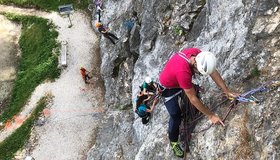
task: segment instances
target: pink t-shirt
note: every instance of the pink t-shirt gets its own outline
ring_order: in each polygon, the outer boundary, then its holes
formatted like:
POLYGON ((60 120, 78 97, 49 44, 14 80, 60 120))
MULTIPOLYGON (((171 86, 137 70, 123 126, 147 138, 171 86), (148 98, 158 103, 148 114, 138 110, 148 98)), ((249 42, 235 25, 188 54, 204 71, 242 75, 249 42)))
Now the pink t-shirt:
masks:
MULTIPOLYGON (((190 89, 192 86, 192 76, 193 74, 189 64, 185 59, 181 57, 177 54, 175 54, 169 59, 160 75, 159 79, 160 83, 161 84, 165 87, 170 88, 175 88, 190 89)), ((192 56, 196 56, 202 51, 196 48, 189 48, 181 51, 181 53, 183 53, 188 60, 192 56)))

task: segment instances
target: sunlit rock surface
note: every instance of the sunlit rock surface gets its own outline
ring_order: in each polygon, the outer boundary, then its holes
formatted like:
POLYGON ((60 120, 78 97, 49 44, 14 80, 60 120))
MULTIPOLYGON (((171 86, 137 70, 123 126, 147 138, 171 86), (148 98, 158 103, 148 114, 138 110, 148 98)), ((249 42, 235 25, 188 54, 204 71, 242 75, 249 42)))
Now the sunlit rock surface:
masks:
MULTIPOLYGON (((96 135, 95 143, 88 153, 88 159, 125 159, 129 160, 134 159, 144 160, 151 159, 176 159, 170 147, 167 132, 168 120, 169 116, 163 104, 157 105, 152 119, 147 125, 143 125, 140 118, 134 114, 132 107, 135 102, 136 94, 145 77, 150 75, 156 81, 160 72, 165 63, 173 53, 187 47, 196 47, 202 50, 214 52, 218 59, 217 68, 228 85, 232 90, 241 93, 271 81, 279 81, 280 60, 280 29, 279 25, 280 17, 279 1, 273 0, 248 1, 234 0, 223 1, 217 0, 188 0, 184 1, 170 0, 118 0, 103 0, 102 22, 108 26, 111 32, 120 37, 115 46, 107 38, 102 37, 100 42, 102 61, 101 69, 106 89, 106 101, 109 112, 107 117, 100 126, 98 135, 96 135), (129 22, 133 22, 133 27, 129 26, 129 22)), ((191 151, 188 155, 188 159, 280 159, 280 134, 279 89, 255 95, 262 103, 255 105, 251 103, 238 105, 230 114, 225 121, 226 127, 214 126, 204 132, 194 134, 191 143, 191 151)), ((209 106, 213 106, 220 101, 220 93, 213 81, 206 77, 198 77, 193 81, 205 87, 206 91, 202 96, 205 103, 209 106)), ((214 111, 223 118, 228 110, 227 104, 214 111)), ((205 117, 198 123, 197 128, 202 128, 208 123, 205 117)))

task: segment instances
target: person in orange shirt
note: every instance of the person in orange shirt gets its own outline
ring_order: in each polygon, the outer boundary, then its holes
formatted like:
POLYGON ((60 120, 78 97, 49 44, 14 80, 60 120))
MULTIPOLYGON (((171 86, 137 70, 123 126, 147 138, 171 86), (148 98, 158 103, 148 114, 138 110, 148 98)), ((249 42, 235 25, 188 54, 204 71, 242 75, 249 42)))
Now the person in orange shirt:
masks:
POLYGON ((85 83, 85 84, 89 84, 89 80, 93 77, 89 76, 90 71, 89 73, 85 68, 81 67, 80 68, 80 72, 85 83))

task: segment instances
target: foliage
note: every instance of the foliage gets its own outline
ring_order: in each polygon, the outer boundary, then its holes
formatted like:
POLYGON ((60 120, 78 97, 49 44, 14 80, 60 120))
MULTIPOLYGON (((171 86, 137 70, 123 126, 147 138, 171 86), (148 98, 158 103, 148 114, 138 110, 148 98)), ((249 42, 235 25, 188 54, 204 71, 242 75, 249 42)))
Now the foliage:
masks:
POLYGON ((181 36, 183 34, 183 30, 180 26, 176 25, 175 24, 172 28, 176 35, 181 36))
POLYGON ((53 79, 58 77, 61 71, 57 68, 58 64, 58 60, 57 55, 53 54, 53 51, 58 45, 56 41, 58 34, 54 29, 54 26, 48 22, 48 20, 42 18, 26 16, 20 16, 12 14, 4 14, 9 19, 18 22, 22 24, 22 31, 21 36, 19 41, 21 52, 21 57, 19 66, 17 70, 17 77, 12 91, 11 100, 4 112, 0 117, 0 121, 5 121, 11 118, 20 111, 22 107, 26 104, 27 100, 38 85, 47 79, 53 79))
POLYGON ((203 7, 206 3, 206 0, 199 0, 200 3, 203 7))
POLYGON ((260 75, 260 69, 259 71, 258 67, 254 67, 254 68, 251 72, 252 77, 259 77, 260 75))
POLYGON ((249 74, 246 78, 247 80, 257 77, 259 77, 261 73, 257 66, 256 66, 251 70, 250 75, 249 74))
POLYGON ((117 106, 116 108, 118 108, 120 110, 127 110, 131 109, 132 103, 128 103, 126 104, 117 106))
POLYGON ((35 109, 32 113, 30 117, 14 132, 2 142, 0 144, 0 159, 3 160, 8 160, 12 159, 15 153, 24 146, 25 142, 29 139, 32 127, 34 122, 39 116, 45 107, 46 107, 48 98, 46 97, 44 97, 40 99, 35 109))
POLYGON ((13 5, 11 4, 21 7, 33 8, 42 9, 48 11, 57 11, 59 5, 69 4, 73 4, 73 6, 78 8, 81 9, 86 9, 90 1, 91 0, 0 0, 0 4, 13 5))

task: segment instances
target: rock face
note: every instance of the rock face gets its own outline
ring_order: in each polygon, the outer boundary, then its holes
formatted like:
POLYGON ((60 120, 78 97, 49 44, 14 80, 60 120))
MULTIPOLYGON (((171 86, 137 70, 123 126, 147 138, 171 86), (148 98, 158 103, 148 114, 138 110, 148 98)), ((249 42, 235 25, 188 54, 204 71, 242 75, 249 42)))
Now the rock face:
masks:
MULTIPOLYGON (((171 0, 118 0, 103 0, 102 22, 108 25, 110 31, 120 37, 115 46, 103 36, 100 43, 102 60, 101 69, 106 89, 106 102, 109 109, 108 116, 100 127, 100 131, 92 148, 88 153, 88 159, 176 159, 171 151, 167 134, 168 120, 169 116, 162 102, 157 106, 152 118, 148 125, 143 125, 140 118, 133 113, 132 106, 145 76, 152 76, 156 81, 164 64, 173 53, 187 47, 196 47, 202 50, 214 52, 218 59, 217 68, 230 88, 241 93, 273 80, 279 80, 280 74, 280 25, 280 16, 279 1, 273 0, 246 1, 236 0, 221 1, 217 0, 187 0, 183 1, 171 0)), ((193 135, 190 148, 192 152, 187 156, 191 159, 280 159, 280 132, 279 128, 280 119, 278 105, 280 100, 279 95, 279 88, 268 92, 257 94, 256 97, 262 101, 256 106, 250 103, 238 105, 225 120, 226 127, 215 126, 204 132, 193 135)), ((217 86, 207 77, 197 77, 194 81, 204 87, 207 91, 203 96, 204 102, 208 105, 213 105, 219 102, 217 86)), ((226 114, 227 108, 223 106, 214 111, 222 117, 226 114)), ((198 123, 197 127, 203 127, 207 119, 205 118, 198 123)))

